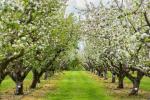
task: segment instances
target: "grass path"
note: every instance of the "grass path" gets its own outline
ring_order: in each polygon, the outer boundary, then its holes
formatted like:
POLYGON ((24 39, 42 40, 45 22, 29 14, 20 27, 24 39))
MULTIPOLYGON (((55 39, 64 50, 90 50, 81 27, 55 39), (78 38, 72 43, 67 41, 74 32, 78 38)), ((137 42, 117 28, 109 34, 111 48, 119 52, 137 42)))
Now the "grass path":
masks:
POLYGON ((47 100, 111 100, 109 96, 108 97, 106 91, 105 93, 105 88, 103 86, 105 85, 101 85, 104 83, 101 83, 92 78, 91 75, 86 72, 82 71, 71 71, 69 72, 65 72, 58 84, 58 86, 56 90, 47 94, 45 98, 47 100))

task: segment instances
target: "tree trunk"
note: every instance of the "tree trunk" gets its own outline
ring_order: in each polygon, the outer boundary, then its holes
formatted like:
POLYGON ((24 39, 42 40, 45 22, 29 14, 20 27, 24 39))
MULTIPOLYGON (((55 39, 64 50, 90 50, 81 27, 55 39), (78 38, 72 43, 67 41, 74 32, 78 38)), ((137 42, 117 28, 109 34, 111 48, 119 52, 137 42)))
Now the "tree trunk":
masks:
POLYGON ((97 70, 97 75, 100 76, 101 76, 101 71, 97 70))
POLYGON ((4 79, 4 76, 2 72, 0 74, 0 85, 4 79))
POLYGON ((124 88, 124 84, 123 81, 125 77, 124 75, 118 75, 118 87, 116 87, 121 89, 124 88))
POLYGON ((10 76, 15 83, 16 83, 16 88, 15 95, 22 95, 23 93, 23 83, 24 77, 22 77, 20 72, 17 73, 13 72, 9 74, 11 75, 10 76))
POLYGON ((100 77, 104 77, 104 75, 102 71, 100 77))
POLYGON ((44 80, 47 80, 48 78, 49 73, 50 72, 46 71, 44 76, 44 80))
POLYGON ((112 73, 112 83, 115 83, 116 81, 116 77, 115 73, 112 73))
POLYGON ((39 84, 39 77, 37 75, 35 78, 34 76, 32 83, 30 87, 31 89, 35 89, 37 85, 38 82, 39 84))
POLYGON ((43 74, 45 72, 41 71, 40 73, 36 70, 31 71, 33 72, 33 79, 32 83, 30 87, 31 89, 35 89, 37 85, 37 83, 40 83, 40 78, 43 74))
POLYGON ((16 82, 16 90, 15 95, 22 95, 23 93, 23 82, 18 82, 20 81, 16 82))
POLYGON ((10 73, 9 75, 16 84, 16 88, 15 95, 22 95, 23 93, 23 82, 28 73, 28 71, 24 73, 22 72, 15 73, 15 72, 10 73), (22 75, 20 74, 23 73, 22 75))
POLYGON ((24 49, 23 49, 20 51, 21 52, 15 55, 11 55, 1 60, 0 65, 0 85, 1 83, 5 78, 6 75, 7 77, 8 72, 6 72, 6 69, 9 63, 16 59, 17 59, 22 56, 23 56, 24 52, 24 49))
POLYGON ((145 74, 139 71, 137 72, 137 76, 138 77, 134 78, 133 82, 132 80, 133 86, 132 90, 129 95, 138 95, 138 94, 140 83, 144 75, 145 74))
POLYGON ((107 77, 107 71, 104 71, 104 80, 105 80, 109 79, 107 77))
POLYGON ((129 95, 138 95, 139 86, 140 84, 140 80, 134 79, 135 80, 131 83, 133 83, 133 87, 129 95))
POLYGON ((39 84, 40 76, 39 78, 39 73, 37 71, 33 71, 33 78, 32 83, 30 87, 31 89, 35 89, 37 85, 38 82, 39 84))
POLYGON ((22 95, 23 93, 23 82, 25 78, 26 77, 28 72, 24 72, 24 73, 20 71, 17 73, 13 72, 9 74, 9 75, 16 84, 16 88, 15 95, 22 95), (20 74, 23 73, 22 75, 20 74))
POLYGON ((130 93, 128 94, 131 95, 138 95, 139 88, 140 84, 140 82, 142 79, 144 75, 145 74, 139 71, 137 71, 137 75, 138 76, 134 77, 130 74, 127 72, 126 75, 128 79, 130 79, 133 85, 133 87, 130 93))

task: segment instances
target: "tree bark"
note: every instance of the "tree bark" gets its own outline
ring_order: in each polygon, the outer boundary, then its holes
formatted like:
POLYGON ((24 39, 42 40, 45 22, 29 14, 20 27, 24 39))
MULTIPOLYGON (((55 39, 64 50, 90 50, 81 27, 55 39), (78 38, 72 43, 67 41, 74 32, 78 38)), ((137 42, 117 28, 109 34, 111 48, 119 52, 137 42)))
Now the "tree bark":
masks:
POLYGON ((14 55, 12 55, 3 59, 4 60, 0 61, 0 85, 1 83, 5 78, 6 75, 7 77, 8 72, 6 72, 6 67, 7 69, 8 64, 16 59, 17 59, 24 55, 24 49, 22 49, 18 54, 14 55))
POLYGON ((102 72, 101 71, 100 77, 103 78, 104 77, 104 73, 102 72))
POLYGON ((43 74, 45 72, 41 71, 40 73, 35 69, 31 72, 33 72, 33 78, 32 83, 30 87, 31 89, 35 89, 37 87, 37 83, 40 83, 40 78, 43 74))
POLYGON ((95 71, 93 67, 91 70, 92 73, 95 73, 93 72, 95 71))
POLYGON ((140 83, 144 75, 145 74, 139 71, 137 71, 137 76, 135 77, 130 74, 127 72, 126 75, 129 80, 131 80, 131 81, 133 85, 133 87, 130 93, 128 94, 131 95, 138 95, 138 94, 140 83))
POLYGON ((99 70, 97 70, 97 75, 100 76, 101 76, 101 71, 99 70))
POLYGON ((23 93, 23 82, 25 78, 29 72, 29 69, 28 71, 22 72, 20 71, 16 73, 15 72, 11 72, 9 75, 16 84, 16 90, 15 95, 22 95, 23 93), (23 73, 23 74, 22 75, 22 73, 23 73))
POLYGON ((140 84, 140 80, 136 79, 135 78, 133 82, 132 80, 133 87, 129 95, 138 95, 139 86, 140 84))
POLYGON ((15 68, 16 66, 16 69, 14 69, 13 70, 9 72, 9 75, 16 84, 16 90, 15 95, 22 95, 23 93, 23 82, 26 77, 30 71, 31 69, 31 67, 23 67, 23 62, 22 64, 23 60, 22 59, 20 60, 12 63, 14 63, 12 66, 15 68))
POLYGON ((124 82, 123 81, 125 77, 125 75, 121 74, 122 75, 118 75, 118 87, 116 87, 120 89, 124 88, 124 82))
POLYGON ((16 81, 16 90, 15 95, 22 95, 23 93, 23 82, 22 81, 18 81, 17 83, 16 81))
POLYGON ((116 81, 116 75, 113 71, 112 76, 112 83, 115 83, 116 81))
POLYGON ((128 95, 138 95, 138 94, 140 83, 144 75, 144 73, 139 71, 137 72, 137 76, 138 77, 134 78, 133 82, 132 80, 133 86, 131 93, 128 95))
POLYGON ((47 80, 49 75, 49 73, 50 72, 46 71, 44 76, 44 80, 47 80))
POLYGON ((10 75, 10 76, 12 79, 16 84, 16 88, 15 95, 22 95, 23 93, 23 85, 24 77, 21 76, 21 73, 13 73, 13 71, 10 75))
POLYGON ((37 85, 37 84, 39 81, 39 76, 35 76, 37 77, 34 77, 32 83, 30 87, 31 89, 35 89, 37 85))
POLYGON ((104 71, 104 80, 105 80, 109 79, 107 77, 107 71, 108 70, 104 71))

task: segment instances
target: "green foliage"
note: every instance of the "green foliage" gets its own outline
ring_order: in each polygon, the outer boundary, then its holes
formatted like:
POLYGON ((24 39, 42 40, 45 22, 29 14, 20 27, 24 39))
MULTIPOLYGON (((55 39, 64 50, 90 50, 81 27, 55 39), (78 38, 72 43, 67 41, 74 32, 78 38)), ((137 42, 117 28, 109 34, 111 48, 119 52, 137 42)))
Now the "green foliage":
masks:
POLYGON ((145 66, 146 66, 150 67, 150 61, 144 61, 145 66))
POLYGON ((150 38, 146 38, 145 37, 144 42, 149 43, 150 42, 150 38))
POLYGON ((83 65, 82 67, 81 62, 79 58, 75 58, 72 60, 70 60, 68 66, 68 70, 77 70, 75 71, 79 70, 77 71, 81 70, 84 70, 83 65))

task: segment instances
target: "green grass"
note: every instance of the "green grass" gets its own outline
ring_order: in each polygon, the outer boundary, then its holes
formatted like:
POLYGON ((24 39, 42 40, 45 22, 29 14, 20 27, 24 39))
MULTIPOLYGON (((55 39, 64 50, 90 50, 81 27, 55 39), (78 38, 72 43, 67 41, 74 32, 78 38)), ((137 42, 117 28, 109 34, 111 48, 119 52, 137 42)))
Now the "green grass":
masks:
POLYGON ((0 83, 0 91, 6 90, 11 88, 15 87, 15 83, 12 81, 10 77, 6 77, 4 81, 3 81, 1 85, 0 83))
POLYGON ((106 94, 105 89, 103 85, 99 82, 92 78, 87 72, 81 71, 71 71, 69 72, 65 72, 65 74, 63 75, 58 83, 58 87, 55 91, 48 93, 46 97, 44 98, 47 100, 98 100, 100 97, 100 100, 111 100, 109 96, 107 96, 107 92, 106 94))
POLYGON ((148 77, 144 77, 142 80, 140 85, 141 89, 148 91, 150 91, 150 78, 148 77))

